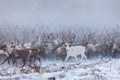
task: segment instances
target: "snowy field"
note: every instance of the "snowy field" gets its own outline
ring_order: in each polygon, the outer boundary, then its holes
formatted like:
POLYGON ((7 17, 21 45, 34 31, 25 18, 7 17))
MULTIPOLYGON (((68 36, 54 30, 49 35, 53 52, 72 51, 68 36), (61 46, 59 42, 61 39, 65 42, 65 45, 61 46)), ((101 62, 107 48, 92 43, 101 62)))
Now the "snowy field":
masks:
POLYGON ((75 61, 70 59, 65 63, 59 60, 60 61, 52 60, 47 60, 43 61, 42 59, 42 63, 40 68, 40 72, 35 70, 31 68, 26 66, 23 68, 19 67, 15 67, 15 65, 9 65, 6 63, 0 66, 0 80, 48 80, 48 78, 53 77, 57 78, 55 79, 58 80, 120 80, 120 59, 112 59, 107 58, 103 59, 89 59, 88 62, 84 61, 82 63, 78 62, 75 61))
POLYGON ((120 0, 0 0, 0 80, 120 80, 120 0), (83 56, 86 60, 86 57, 91 58, 87 61, 83 60, 81 63, 80 60, 83 56), (4 63, 3 61, 7 60, 7 58, 11 60, 9 65, 7 61, 4 63), (67 60, 67 57, 75 57, 67 60), (38 62, 38 59, 41 60, 41 63, 38 62), (23 63, 27 64, 23 67, 20 67, 25 64, 23 63), (79 57, 77 62, 77 56, 79 57), (17 64, 12 64, 14 62, 17 64))

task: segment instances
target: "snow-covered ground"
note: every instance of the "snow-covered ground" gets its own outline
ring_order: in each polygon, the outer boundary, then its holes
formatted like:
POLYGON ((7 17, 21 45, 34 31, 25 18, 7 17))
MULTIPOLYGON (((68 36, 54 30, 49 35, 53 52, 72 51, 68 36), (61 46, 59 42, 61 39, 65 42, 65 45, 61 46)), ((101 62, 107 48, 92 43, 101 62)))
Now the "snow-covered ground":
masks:
POLYGON ((18 66, 18 67, 13 66, 15 65, 9 65, 6 63, 2 65, 0 65, 0 80, 46 80, 50 77, 55 77, 56 79, 57 80, 120 80, 120 59, 112 59, 107 58, 103 59, 92 59, 88 60, 88 62, 83 61, 82 63, 69 60, 65 63, 61 62, 63 61, 49 60, 42 60, 42 63, 40 69, 40 73, 38 70, 38 72, 31 68, 26 66, 27 67, 22 68, 18 66))

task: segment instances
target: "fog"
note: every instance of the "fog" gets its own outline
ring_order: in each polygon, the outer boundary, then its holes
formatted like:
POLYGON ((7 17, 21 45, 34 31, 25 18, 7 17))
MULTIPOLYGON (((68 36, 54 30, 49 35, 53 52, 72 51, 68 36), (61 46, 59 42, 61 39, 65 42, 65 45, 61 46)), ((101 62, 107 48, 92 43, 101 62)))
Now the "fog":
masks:
POLYGON ((0 0, 0 23, 16 24, 21 25, 31 25, 38 24, 36 25, 42 24, 54 26, 57 25, 79 25, 96 26, 96 24, 98 28, 98 26, 111 25, 115 25, 120 24, 119 22, 120 20, 120 0, 0 0))

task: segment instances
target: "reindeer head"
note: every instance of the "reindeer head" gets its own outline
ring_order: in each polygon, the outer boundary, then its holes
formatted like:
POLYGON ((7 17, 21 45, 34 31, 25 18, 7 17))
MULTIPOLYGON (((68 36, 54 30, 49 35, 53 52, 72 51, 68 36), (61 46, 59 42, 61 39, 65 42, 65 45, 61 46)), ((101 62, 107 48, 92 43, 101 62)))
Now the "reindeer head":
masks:
POLYGON ((70 47, 73 45, 70 43, 65 43, 65 47, 68 47, 66 46, 70 47))
POLYGON ((5 44, 1 46, 0 49, 3 50, 8 46, 5 44))
POLYGON ((4 48, 5 48, 8 46, 6 45, 1 46, 4 48))
POLYGON ((70 43, 65 43, 66 50, 67 52, 69 48, 70 48, 72 44, 70 43))

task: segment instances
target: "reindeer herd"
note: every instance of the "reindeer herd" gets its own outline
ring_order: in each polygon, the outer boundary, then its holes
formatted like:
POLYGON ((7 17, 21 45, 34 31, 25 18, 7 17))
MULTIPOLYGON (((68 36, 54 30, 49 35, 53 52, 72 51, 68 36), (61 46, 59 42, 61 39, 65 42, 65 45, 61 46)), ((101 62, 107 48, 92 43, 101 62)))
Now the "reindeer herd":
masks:
POLYGON ((96 56, 100 56, 105 57, 105 53, 106 54, 108 49, 109 49, 109 55, 111 52, 111 56, 109 57, 116 58, 116 52, 119 52, 120 51, 120 47, 119 44, 114 43, 109 47, 111 48, 107 48, 105 45, 101 45, 97 44, 87 43, 79 45, 76 45, 72 42, 74 42, 74 37, 71 41, 70 43, 70 41, 66 41, 62 39, 60 43, 55 46, 53 46, 53 43, 47 43, 45 42, 44 44, 37 46, 33 46, 29 43, 27 43, 23 45, 14 45, 14 47, 12 42, 12 45, 2 44, 0 46, 0 50, 4 51, 6 57, 8 57, 0 64, 4 64, 7 60, 10 65, 10 60, 12 60, 12 63, 17 65, 17 59, 21 59, 22 63, 22 67, 26 65, 26 62, 29 62, 29 66, 34 63, 34 62, 38 60, 39 62, 40 63, 41 63, 41 59, 45 60, 45 59, 49 58, 53 59, 54 58, 59 59, 59 58, 65 61, 63 62, 66 62, 67 61, 69 57, 74 57, 76 61, 78 61, 78 57, 80 54, 81 58, 80 63, 83 59, 84 58, 87 62, 88 58, 90 58, 96 55, 96 56))
MULTIPOLYGON (((103 32, 98 35, 91 31, 91 33, 87 31, 84 30, 84 33, 80 28, 78 32, 73 32, 68 30, 64 31, 62 31, 59 33, 41 33, 39 37, 38 35, 36 38, 36 41, 33 42, 29 40, 28 36, 24 37, 26 38, 26 41, 24 41, 20 43, 18 39, 16 42, 16 38, 13 42, 8 41, 8 37, 2 37, 0 35, 0 41, 5 40, 7 41, 0 42, 0 50, 4 52, 4 57, 5 55, 6 59, 0 59, 4 61, 0 64, 5 64, 3 63, 7 62, 10 64, 11 62, 17 66, 18 65, 22 64, 22 67, 26 65, 32 66, 33 64, 36 65, 35 62, 38 61, 40 62, 38 63, 44 62, 44 60, 48 59, 59 59, 65 61, 63 62, 67 62, 69 57, 74 57, 76 61, 79 61, 78 57, 81 56, 80 59, 81 57, 80 63, 84 58, 87 62, 87 60, 96 57, 101 57, 101 59, 107 57, 114 58, 118 57, 120 50, 120 34, 119 36, 120 32, 119 29, 113 30, 113 33, 109 33, 107 32, 105 33, 103 32), (20 61, 22 62, 19 62, 20 61)), ((31 36, 33 34, 32 32, 31 36)))

